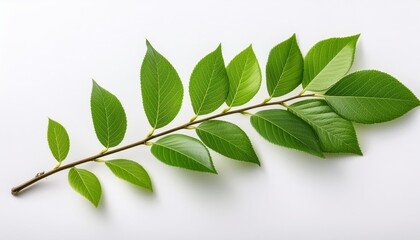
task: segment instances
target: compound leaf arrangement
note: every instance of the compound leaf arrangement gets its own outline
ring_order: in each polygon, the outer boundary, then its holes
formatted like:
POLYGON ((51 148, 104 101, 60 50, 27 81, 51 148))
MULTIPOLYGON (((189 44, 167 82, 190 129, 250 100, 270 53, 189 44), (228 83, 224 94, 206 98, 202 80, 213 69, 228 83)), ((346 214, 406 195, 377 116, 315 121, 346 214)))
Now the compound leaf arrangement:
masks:
POLYGON ((340 38, 332 38, 321 41, 314 45, 304 58, 299 48, 295 34, 288 39, 278 44, 270 51, 265 69, 267 98, 259 104, 238 108, 251 100, 259 91, 262 81, 261 67, 251 45, 237 55, 225 66, 221 45, 200 60, 192 72, 189 83, 189 94, 194 115, 184 124, 155 134, 155 130, 167 126, 177 115, 181 108, 184 92, 182 82, 177 72, 170 62, 146 41, 147 51, 140 68, 140 80, 143 108, 152 129, 143 140, 123 146, 119 146, 123 139, 127 128, 127 120, 124 108, 116 96, 93 80, 90 103, 94 129, 99 142, 105 147, 102 151, 90 157, 63 165, 70 148, 69 136, 65 128, 56 121, 49 118, 47 136, 48 144, 53 156, 59 162, 51 171, 39 173, 33 178, 12 189, 12 194, 16 195, 22 190, 48 176, 67 169, 69 185, 92 203, 95 207, 99 206, 102 193, 100 181, 93 173, 77 166, 89 162, 104 163, 115 176, 137 186, 153 192, 152 182, 146 170, 136 161, 125 159, 115 159, 103 160, 103 157, 140 145, 150 146, 151 153, 159 160, 168 165, 206 173, 217 174, 209 149, 232 159, 259 165, 260 161, 247 134, 236 124, 218 119, 231 114, 240 113, 250 117, 250 123, 265 140, 280 146, 290 148, 322 158, 328 153, 342 153, 362 155, 358 142, 353 122, 368 124, 390 121, 403 115, 420 104, 416 96, 406 87, 391 75, 375 70, 364 70, 348 74, 353 63, 359 35, 340 38), (274 99, 289 94, 300 85, 302 89, 299 93, 283 100, 274 99), (197 138, 174 132, 186 129, 195 130, 197 138), (213 115, 208 115, 218 110, 225 103, 227 108, 213 115), (248 111, 271 106, 271 108, 252 113, 248 111))

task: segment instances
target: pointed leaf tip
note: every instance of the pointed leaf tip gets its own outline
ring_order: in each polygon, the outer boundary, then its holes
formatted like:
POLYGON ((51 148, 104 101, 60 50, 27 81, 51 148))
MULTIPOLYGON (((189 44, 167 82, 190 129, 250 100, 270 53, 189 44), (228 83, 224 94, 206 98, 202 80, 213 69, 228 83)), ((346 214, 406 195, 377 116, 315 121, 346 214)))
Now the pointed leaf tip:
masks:
POLYGON ((149 40, 147 38, 146 41, 146 45, 149 49, 149 47, 153 48, 149 40))

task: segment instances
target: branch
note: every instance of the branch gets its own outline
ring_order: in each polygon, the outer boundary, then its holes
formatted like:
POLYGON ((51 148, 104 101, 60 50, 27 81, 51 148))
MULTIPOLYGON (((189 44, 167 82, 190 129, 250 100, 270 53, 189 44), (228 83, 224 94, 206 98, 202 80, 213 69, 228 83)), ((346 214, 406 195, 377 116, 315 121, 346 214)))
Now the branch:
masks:
POLYGON ((11 194, 15 195, 19 194, 22 190, 47 177, 63 170, 85 163, 94 161, 99 158, 129 149, 137 146, 142 145, 151 140, 158 137, 163 136, 188 127, 205 121, 218 118, 237 113, 242 113, 248 110, 273 105, 282 105, 286 102, 296 99, 306 97, 312 97, 316 94, 307 94, 305 95, 299 95, 285 99, 280 101, 270 102, 265 101, 262 103, 238 109, 230 111, 224 111, 221 113, 217 114, 204 118, 196 120, 186 123, 174 128, 149 136, 142 140, 123 146, 104 152, 76 161, 69 163, 53 169, 47 172, 43 172, 36 174, 36 176, 29 180, 11 189, 11 194))

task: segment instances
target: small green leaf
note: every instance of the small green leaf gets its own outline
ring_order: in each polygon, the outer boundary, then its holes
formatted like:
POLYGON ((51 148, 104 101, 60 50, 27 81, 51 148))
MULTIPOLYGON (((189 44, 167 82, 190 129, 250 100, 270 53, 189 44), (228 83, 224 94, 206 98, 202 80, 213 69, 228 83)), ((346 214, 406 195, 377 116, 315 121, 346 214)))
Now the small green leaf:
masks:
POLYGON ((287 94, 293 90, 301 83, 303 74, 303 58, 301 52, 297 43, 295 33, 292 37, 274 47, 270 52, 267 63, 266 67, 267 89, 270 97, 278 97, 287 94))
POLYGON ((101 197, 102 191, 100 183, 98 179, 94 174, 89 171, 83 169, 72 167, 69 172, 68 177, 69 183, 73 189, 79 193, 87 199, 96 207, 98 207, 101 197))
POLYGON ((237 55, 228 65, 226 70, 228 75, 229 81, 229 92, 227 97, 226 102, 229 107, 242 105, 246 103, 254 97, 258 91, 260 87, 262 78, 261 73, 260 67, 251 45, 250 46, 237 55))
POLYGON ((153 192, 151 181, 149 175, 141 165, 134 161, 123 159, 116 159, 114 160, 109 160, 105 162, 108 167, 116 176, 133 184, 147 189, 153 192))
POLYGON ((47 137, 49 147, 53 155, 58 162, 62 162, 67 156, 69 151, 70 145, 69 137, 67 132, 65 128, 59 123, 51 119, 49 119, 47 137))
POLYGON ((160 139, 152 145, 151 151, 154 156, 161 161, 169 165, 204 172, 217 173, 214 167, 210 154, 206 147, 198 140, 194 138, 185 135, 177 134, 173 134, 164 137, 160 139))
POLYGON ((374 70, 365 70, 350 74, 342 79, 327 92, 325 98, 329 105, 341 116, 351 121, 368 124, 389 121, 403 115, 415 107, 419 106, 420 102, 412 92, 395 78, 385 73, 374 70))
POLYGON ((183 96, 183 88, 182 83, 178 74, 174 68, 167 59, 154 49, 150 43, 146 40, 147 52, 142 63, 140 76, 143 105, 147 117, 150 124, 153 128, 160 128, 170 123, 177 115, 181 107, 183 96))
POLYGON ((276 109, 270 110, 263 110, 251 116, 251 124, 257 131, 257 132, 267 140, 278 145, 303 151, 319 157, 324 157, 317 136, 311 126, 288 111, 276 109))
POLYGON ((127 125, 126 115, 122 105, 116 96, 115 96, 100 86, 94 81, 93 82, 91 97, 91 112, 94 126, 97 137, 103 146, 107 148, 117 146, 123 139, 126 131, 127 125))
POLYGON ((200 115, 210 113, 214 111, 218 108, 225 102, 229 89, 229 81, 224 63, 220 44, 217 49, 206 56, 197 64, 192 73, 189 84, 189 92, 193 108, 196 115, 200 115))
POLYGON ((334 112, 324 100, 316 99, 311 99, 298 102, 288 106, 289 111, 302 119, 313 127, 319 138, 321 144, 321 148, 324 152, 345 153, 352 153, 362 155, 357 139, 356 133, 351 122, 342 118, 334 112))
POLYGON ((350 69, 353 63, 356 45, 359 35, 355 35, 350 37, 338 38, 331 38, 319 42, 312 47, 306 56, 304 62, 304 71, 303 84, 304 90, 308 90, 318 92, 327 90, 329 88, 343 77, 350 69))
POLYGON ((225 121, 217 120, 210 120, 202 123, 196 128, 196 132, 199 137, 208 147, 221 154, 230 158, 243 161, 255 163, 260 165, 259 159, 256 154, 248 137, 244 131, 234 124, 225 121))

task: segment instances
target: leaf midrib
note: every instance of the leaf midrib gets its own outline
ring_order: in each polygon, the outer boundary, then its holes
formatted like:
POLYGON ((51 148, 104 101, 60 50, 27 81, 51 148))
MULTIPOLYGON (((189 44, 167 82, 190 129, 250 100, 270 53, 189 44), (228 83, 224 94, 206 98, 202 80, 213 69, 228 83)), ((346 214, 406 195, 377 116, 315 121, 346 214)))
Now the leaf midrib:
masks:
POLYGON ((210 79, 207 85, 206 89, 205 94, 201 102, 199 109, 197 111, 197 115, 199 115, 205 101, 207 97, 208 92, 210 88, 211 82, 212 84, 213 76, 215 71, 215 67, 217 62, 217 58, 215 58, 213 65, 212 71, 210 77, 210 79))
POLYGON ((157 104, 155 120, 155 124, 154 124, 153 128, 156 128, 158 124, 160 112, 160 101, 161 95, 160 80, 159 67, 157 57, 158 55, 156 54, 154 49, 153 49, 149 52, 151 52, 151 57, 156 67, 157 87, 158 91, 157 92, 157 104))
POLYGON ((141 185, 143 186, 142 180, 135 175, 124 168, 119 166, 118 165, 113 163, 110 161, 106 162, 111 165, 115 168, 117 168, 124 172, 133 177, 140 182, 141 185))
POLYGON ((56 130, 57 126, 55 124, 53 128, 54 133, 54 137, 56 142, 58 157, 61 162, 62 158, 61 147, 60 145, 57 136, 58 138, 57 134, 58 135, 56 130))
POLYGON ((208 131, 198 128, 196 128, 200 131, 206 132, 207 133, 219 139, 224 140, 224 142, 226 142, 243 153, 249 157, 252 158, 254 158, 254 156, 249 155, 247 152, 238 147, 234 144, 227 140, 212 133, 208 131))
POLYGON ((230 105, 233 106, 235 102, 237 94, 243 79, 243 74, 244 76, 245 69, 248 63, 250 53, 248 52, 247 51, 246 59, 242 69, 240 78, 239 79, 238 86, 236 88, 235 93, 233 97, 230 105))
MULTIPOLYGON (((310 119, 306 117, 302 114, 295 110, 294 108, 290 107, 289 107, 292 111, 298 115, 299 115, 299 117, 306 120, 310 125, 319 129, 323 132, 327 134, 330 137, 332 137, 337 140, 336 141, 340 142, 345 145, 349 147, 349 148, 354 150, 357 152, 359 152, 359 149, 356 149, 352 146, 346 142, 337 137, 333 134, 325 130, 323 127, 316 124, 315 123, 315 122, 310 120, 310 119)), ((323 112, 319 114, 322 114, 327 112, 323 112)))
POLYGON ((293 47, 293 43, 291 43, 288 53, 285 64, 284 65, 283 70, 279 77, 277 82, 271 94, 270 93, 270 98, 271 96, 272 98, 275 93, 278 86, 279 85, 285 71, 285 69, 290 60, 290 56, 292 47, 293 47))
POLYGON ((381 97, 377 97, 359 96, 347 96, 329 95, 325 95, 325 97, 330 98, 348 98, 352 99, 353 98, 371 99, 380 100, 384 100, 397 101, 406 102, 419 103, 419 101, 410 100, 406 99, 393 98, 381 97))
POLYGON ((105 97, 103 93, 104 93, 102 89, 98 85, 99 94, 101 98, 102 101, 100 103, 102 106, 104 110, 105 114, 106 130, 107 146, 105 147, 109 147, 110 143, 110 128, 109 117, 108 108, 106 104, 105 103, 106 98, 105 97))
POLYGON ((80 175, 79 170, 75 169, 74 169, 77 174, 78 178, 79 177, 83 184, 82 185, 85 189, 89 195, 89 196, 91 200, 95 200, 94 197, 91 192, 87 186, 85 181, 81 174, 80 175))
POLYGON ((205 167, 206 168, 210 170, 213 170, 211 169, 210 169, 206 166, 204 165, 192 158, 188 155, 184 154, 184 153, 179 151, 179 150, 172 148, 163 144, 157 143, 159 142, 154 142, 153 144, 169 150, 171 150, 178 153, 179 154, 180 154, 195 162, 200 165, 205 167))
POLYGON ((285 132, 299 142, 300 142, 304 145, 310 149, 315 152, 322 153, 320 150, 319 152, 315 150, 310 146, 309 146, 293 135, 288 131, 283 128, 284 127, 279 126, 273 122, 268 119, 265 118, 260 115, 253 115, 259 117, 276 126, 285 132))

